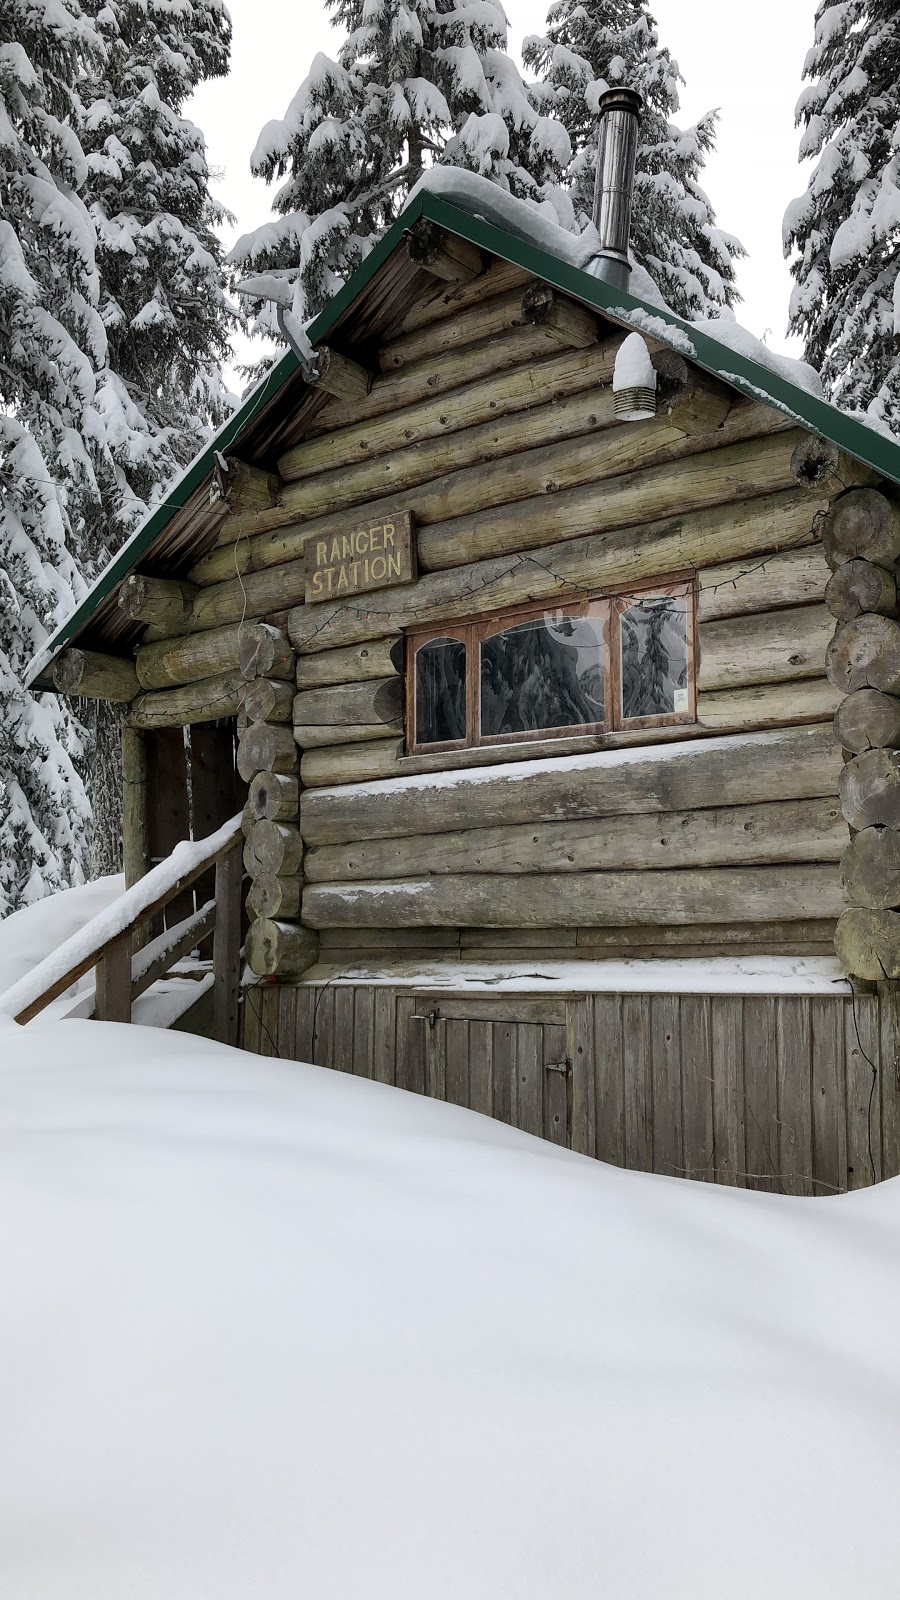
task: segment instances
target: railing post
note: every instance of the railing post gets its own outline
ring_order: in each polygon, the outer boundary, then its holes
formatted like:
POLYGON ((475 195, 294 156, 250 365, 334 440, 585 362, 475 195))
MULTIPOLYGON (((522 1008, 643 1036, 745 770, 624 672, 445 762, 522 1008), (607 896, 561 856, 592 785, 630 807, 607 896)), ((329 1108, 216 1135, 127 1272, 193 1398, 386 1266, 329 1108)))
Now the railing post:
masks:
POLYGON ((132 934, 130 929, 112 944, 96 964, 95 1008, 94 1013, 97 1020, 131 1023, 132 985, 132 934))
POLYGON ((213 959, 214 981, 214 1038, 223 1044, 236 1045, 238 1032, 238 999, 240 976, 242 853, 242 841, 217 861, 215 885, 216 914, 213 959))

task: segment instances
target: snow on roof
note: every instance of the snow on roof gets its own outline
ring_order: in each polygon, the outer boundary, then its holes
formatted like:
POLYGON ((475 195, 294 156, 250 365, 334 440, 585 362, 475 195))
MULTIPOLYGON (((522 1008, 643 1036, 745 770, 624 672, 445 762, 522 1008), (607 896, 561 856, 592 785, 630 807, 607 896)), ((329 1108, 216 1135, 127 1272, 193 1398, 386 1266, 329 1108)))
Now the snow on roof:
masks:
MULTIPOLYGON (((823 400, 815 373, 804 363, 778 356, 729 317, 689 323, 669 312, 645 270, 634 263, 627 295, 597 278, 597 233, 590 227, 578 236, 564 229, 552 205, 519 200, 484 178, 442 165, 429 170, 414 188, 401 214, 350 279, 308 328, 312 344, 320 343, 421 216, 540 276, 608 318, 656 337, 744 393, 791 416, 801 426, 822 435, 900 485, 900 441, 875 419, 843 411, 823 400)), ((56 630, 27 670, 26 684, 47 683, 48 669, 63 647, 77 639, 101 604, 136 565, 175 514, 213 469, 216 451, 240 451, 243 432, 262 405, 268 405, 296 370, 297 359, 288 351, 273 367, 171 488, 165 502, 155 508, 94 584, 88 596, 56 630)))
POLYGON ((247 1056, 196 1038, 78 1021, 20 1030, 0 1023, 0 1416, 0 1587, 11 1600, 200 1600, 298 1600, 499 1600, 689 1600, 863 1596, 885 1600, 897 1593, 900 1181, 841 1197, 803 1200, 619 1170, 568 1152, 480 1115, 337 1071, 247 1056))

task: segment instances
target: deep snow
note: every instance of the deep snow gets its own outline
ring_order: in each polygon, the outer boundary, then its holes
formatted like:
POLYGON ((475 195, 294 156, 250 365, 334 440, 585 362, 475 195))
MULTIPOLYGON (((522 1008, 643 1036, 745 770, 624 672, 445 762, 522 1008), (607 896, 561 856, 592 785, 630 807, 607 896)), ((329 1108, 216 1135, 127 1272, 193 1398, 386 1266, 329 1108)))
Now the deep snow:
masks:
POLYGON ((323 1069, 251 1058, 198 1040, 99 1023, 0 1024, 0 1592, 17 1600, 405 1600, 598 1600, 803 1600, 897 1595, 895 1523, 899 1486, 900 1185, 809 1202, 611 1170, 467 1112, 323 1069))

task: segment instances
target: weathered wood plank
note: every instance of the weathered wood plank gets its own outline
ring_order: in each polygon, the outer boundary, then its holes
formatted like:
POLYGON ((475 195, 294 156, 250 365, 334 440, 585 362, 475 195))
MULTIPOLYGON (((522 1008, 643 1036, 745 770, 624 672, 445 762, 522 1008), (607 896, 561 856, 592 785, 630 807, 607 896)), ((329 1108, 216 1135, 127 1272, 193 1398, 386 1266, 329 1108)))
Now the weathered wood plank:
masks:
POLYGON ((618 1166, 625 1165, 625 1094, 622 1025, 622 997, 615 994, 596 994, 593 998, 593 1057, 596 1101, 596 1154, 598 1158, 618 1166))
POLYGON ((814 1194, 812 1134, 812 1037, 809 999, 789 996, 779 997, 776 1015, 778 1129, 777 1161, 781 1187, 786 1194, 807 1195, 814 1194))
POLYGON ((543 1135, 543 1087, 542 1029, 537 1023, 516 1025, 516 1070, 515 1125, 524 1131, 539 1136, 543 1135))
POLYGON ((355 990, 352 1060, 352 1070, 355 1075, 367 1078, 373 1078, 374 1016, 375 989, 371 986, 358 986, 355 990))
POLYGON ((493 1026, 489 1021, 472 1020, 468 1023, 469 1035, 469 1104, 471 1109, 486 1115, 492 1115, 493 1103, 493 1026))
POLYGON ((843 1006, 846 1098, 848 1188, 859 1189, 882 1178, 882 1145, 881 1126, 879 1000, 877 996, 859 994, 843 1006))
POLYGON ((236 1045, 238 1034, 238 997, 240 978, 242 862, 240 848, 236 846, 217 862, 215 872, 215 929, 213 958, 214 980, 214 1036, 221 1044, 236 1045))
POLYGON ((848 1185, 847 1159, 846 1086, 844 1051, 843 1005, 831 997, 810 999, 812 1042, 812 1171, 815 1193, 844 1192, 848 1185))
POLYGON ((900 1175, 900 984, 890 980, 879 984, 878 992, 880 1017, 879 1063, 879 1088, 881 1103, 882 1160, 881 1174, 885 1179, 900 1175))
POLYGON ((687 1177, 712 1182, 715 1177, 715 1143, 711 1025, 711 999, 707 996, 683 995, 680 1004, 684 1167, 687 1177))
POLYGON ((652 1076, 653 1134, 653 1171, 669 1175, 684 1175, 684 1161, 680 1020, 680 996, 654 993, 650 998, 650 1020, 652 1076))
POLYGON ((415 1014, 415 1002, 407 996, 398 994, 396 998, 397 1018, 397 1087, 421 1094, 425 1094, 425 1060, 427 1020, 415 1014))
POLYGON ((492 1024, 492 1115, 499 1120, 514 1126, 516 1110, 516 1068, 517 1025, 501 1022, 492 1024))
POLYGON ((354 1017, 355 987, 348 985, 337 985, 334 990, 333 1033, 333 1044, 330 1064, 338 1071, 352 1074, 354 1059, 354 1017))
POLYGON ((449 1103, 464 1107, 469 1106, 469 1021, 460 1019, 446 1019, 445 1098, 449 1103))
POLYGON ((744 1048, 744 1075, 746 1126, 747 1187, 780 1192, 778 1139, 776 1001, 774 997, 745 997, 743 1004, 744 1048))
POLYGON ((277 1024, 275 1035, 278 1055, 282 1060, 292 1061, 297 1059, 297 1034, 298 988, 293 985, 281 985, 276 988, 277 1024))
POLYGON ((649 1172, 654 1170, 653 1153, 652 1033, 649 995, 622 994, 622 1031, 623 1049, 625 1165, 630 1169, 649 1172))
POLYGON ((374 1014, 373 1075, 376 1080, 388 1084, 394 1084, 397 1080, 397 1053, 398 1045, 395 996, 388 987, 374 987, 374 1014))
POLYGON ((96 966, 95 997, 94 1015, 98 1021, 126 1023, 131 1022, 132 984, 132 947, 130 929, 125 935, 108 943, 96 966))
POLYGON ((717 1181, 745 1188, 747 1169, 744 1094, 744 1056, 743 1001, 741 996, 722 996, 712 998, 710 1048, 712 1069, 715 1153, 715 1174, 717 1181))

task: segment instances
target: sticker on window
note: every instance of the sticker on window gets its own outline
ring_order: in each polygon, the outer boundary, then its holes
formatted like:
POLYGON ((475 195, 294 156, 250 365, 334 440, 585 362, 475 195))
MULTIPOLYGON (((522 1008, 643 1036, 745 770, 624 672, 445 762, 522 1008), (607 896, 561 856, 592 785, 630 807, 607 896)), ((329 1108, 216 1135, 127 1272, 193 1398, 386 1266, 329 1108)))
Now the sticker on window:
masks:
POLYGON ((689 708, 687 688, 679 687, 674 689, 673 698, 673 708, 675 712, 686 712, 689 708))

